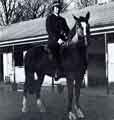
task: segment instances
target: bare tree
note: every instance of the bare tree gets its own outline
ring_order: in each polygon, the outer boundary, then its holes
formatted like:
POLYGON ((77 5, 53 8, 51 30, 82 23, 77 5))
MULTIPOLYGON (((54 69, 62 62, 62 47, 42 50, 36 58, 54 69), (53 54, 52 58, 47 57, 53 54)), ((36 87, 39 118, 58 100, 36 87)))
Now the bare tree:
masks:
POLYGON ((98 0, 78 0, 78 4, 79 8, 83 8, 88 6, 95 5, 97 1, 98 0))
POLYGON ((6 25, 14 23, 21 21, 29 20, 30 19, 34 19, 39 17, 43 17, 46 13, 47 10, 50 3, 50 0, 0 0, 0 25, 6 25))
POLYGON ((0 9, 1 7, 0 12, 0 25, 7 25, 12 23, 13 21, 14 16, 15 12, 16 2, 16 0, 0 0, 0 9))
MULTIPOLYGON (((23 21, 25 21, 31 19, 40 18, 38 17, 43 17, 49 14, 51 10, 51 6, 54 0, 0 0, 0 25, 7 25, 18 22, 23 21)), ((63 5, 62 1, 63 3, 63 0, 57 0, 60 1, 63 5)))
MULTIPOLYGON (((17 5, 16 13, 15 22, 21 21, 25 21, 31 19, 33 19, 46 16, 49 14, 50 14, 51 10, 51 7, 54 0, 23 0, 22 2, 18 2, 18 7, 17 5)), ((58 0, 58 2, 60 2, 64 7, 65 3, 64 5, 63 0, 58 0)), ((63 11, 65 11, 64 9, 63 11)))
POLYGON ((23 21, 31 19, 33 19, 45 16, 47 12, 49 7, 48 7, 50 4, 49 0, 25 0, 22 2, 18 2, 18 3, 15 13, 15 18, 14 22, 23 21))

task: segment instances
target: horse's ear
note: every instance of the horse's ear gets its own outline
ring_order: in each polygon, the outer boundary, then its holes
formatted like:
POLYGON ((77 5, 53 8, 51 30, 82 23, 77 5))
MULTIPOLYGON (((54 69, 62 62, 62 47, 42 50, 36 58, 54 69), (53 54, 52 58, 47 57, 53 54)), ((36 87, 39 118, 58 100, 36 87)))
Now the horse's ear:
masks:
POLYGON ((87 12, 86 17, 87 20, 89 20, 90 16, 90 12, 87 12))
POLYGON ((74 15, 72 15, 75 20, 78 21, 80 19, 74 15))

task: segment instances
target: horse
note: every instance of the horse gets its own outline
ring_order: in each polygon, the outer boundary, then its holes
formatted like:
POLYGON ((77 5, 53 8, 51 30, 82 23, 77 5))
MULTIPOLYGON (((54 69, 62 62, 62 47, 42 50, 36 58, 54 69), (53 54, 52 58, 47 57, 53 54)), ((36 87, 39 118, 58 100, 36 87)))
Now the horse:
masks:
MULTIPOLYGON (((74 14, 73 16, 75 23, 71 30, 70 31, 68 37, 68 41, 64 42, 61 52, 61 65, 64 71, 58 74, 59 78, 64 77, 66 78, 66 80, 68 91, 68 103, 67 107, 68 113, 68 117, 70 120, 78 118, 83 118, 85 117, 83 112, 81 109, 79 102, 80 95, 80 91, 84 76, 85 72, 87 69, 87 47, 89 32, 90 27, 89 26, 89 20, 90 14, 89 12, 83 17, 84 16, 76 17, 74 14), (73 101, 73 89, 75 89, 75 103, 73 107, 72 107, 73 101), (73 112, 73 108, 74 108, 75 112, 73 112)), ((25 56, 24 60, 25 76, 24 91, 23 93, 22 112, 27 112, 27 105, 26 107, 27 99, 27 95, 30 94, 35 94, 36 96, 36 102, 41 112, 42 112, 46 111, 45 106, 44 106, 42 101, 40 98, 40 93, 42 84, 44 79, 44 75, 46 75, 46 74, 51 76, 54 77, 57 68, 55 67, 57 67, 54 60, 49 57, 49 52, 47 52, 45 48, 47 46, 43 45, 41 46, 37 46, 32 48, 28 50, 25 56), (37 80, 35 80, 34 75, 35 73, 37 76, 37 80)))

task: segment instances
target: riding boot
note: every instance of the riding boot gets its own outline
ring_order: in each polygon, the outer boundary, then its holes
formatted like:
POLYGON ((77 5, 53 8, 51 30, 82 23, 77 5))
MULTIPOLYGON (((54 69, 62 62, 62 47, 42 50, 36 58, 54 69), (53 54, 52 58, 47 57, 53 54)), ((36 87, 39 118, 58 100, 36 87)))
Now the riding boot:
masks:
POLYGON ((57 59, 56 57, 56 64, 57 68, 55 74, 55 81, 58 81, 60 73, 64 72, 63 71, 63 67, 61 65, 61 61, 59 56, 57 59))
POLYGON ((54 76, 56 80, 58 80, 60 72, 64 71, 63 70, 62 66, 61 65, 61 58, 60 51, 60 47, 58 43, 54 43, 53 45, 53 42, 48 45, 51 51, 53 58, 53 59, 55 62, 56 69, 55 72, 55 76, 54 76))

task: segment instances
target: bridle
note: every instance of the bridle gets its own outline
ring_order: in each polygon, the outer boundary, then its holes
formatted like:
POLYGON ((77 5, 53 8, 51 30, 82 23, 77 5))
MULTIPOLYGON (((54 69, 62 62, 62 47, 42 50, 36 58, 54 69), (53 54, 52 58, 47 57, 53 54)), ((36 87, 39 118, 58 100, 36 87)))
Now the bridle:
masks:
MULTIPOLYGON (((72 33, 71 34, 72 30, 70 31, 67 39, 69 39, 63 43, 62 46, 68 46, 66 47, 73 45, 78 44, 78 42, 80 42, 82 40, 83 41, 84 39, 84 45, 87 46, 88 45, 87 40, 87 33, 83 33, 87 31, 85 30, 86 26, 85 27, 84 29, 82 25, 81 23, 81 21, 80 23, 75 23, 74 27, 73 30, 74 28, 73 32, 75 32, 74 36, 71 35, 72 33), (79 37, 81 37, 81 39, 80 41, 79 37)), ((85 22, 85 24, 86 24, 86 23, 85 22)))

